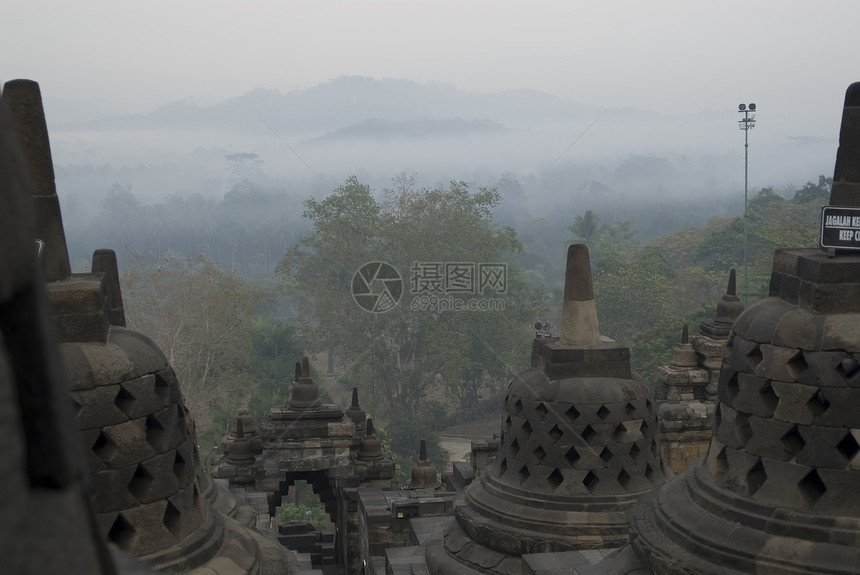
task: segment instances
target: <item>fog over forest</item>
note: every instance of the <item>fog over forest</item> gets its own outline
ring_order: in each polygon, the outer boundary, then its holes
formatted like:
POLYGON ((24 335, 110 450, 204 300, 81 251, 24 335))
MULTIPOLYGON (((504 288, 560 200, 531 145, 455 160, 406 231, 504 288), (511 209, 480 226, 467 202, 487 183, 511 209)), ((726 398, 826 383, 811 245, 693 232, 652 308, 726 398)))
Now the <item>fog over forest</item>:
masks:
MULTIPOLYGON (((565 226, 584 210, 594 209, 608 222, 630 219, 644 240, 686 225, 699 225, 714 216, 732 216, 743 212, 744 133, 736 128, 740 115, 732 109, 683 116, 664 111, 601 107, 597 102, 577 102, 537 91, 515 90, 486 94, 470 93, 448 84, 343 76, 312 87, 287 92, 257 89, 213 105, 200 106, 189 100, 178 101, 139 115, 103 114, 49 93, 44 96, 59 191, 66 219, 72 227, 99 214, 107 193, 116 186, 131 192, 142 205, 157 204, 169 197, 198 195, 217 201, 244 179, 265 190, 277 190, 295 198, 296 219, 300 218, 302 199, 325 196, 352 174, 381 193, 397 173, 415 174, 419 188, 456 180, 475 186, 498 187, 504 198, 497 209, 497 220, 516 225, 538 216, 565 226), (636 221, 645 205, 683 207, 684 216, 661 222, 636 221)), ((756 129, 749 133, 749 194, 769 186, 786 196, 820 174, 832 175, 839 126, 832 126, 832 138, 785 132, 760 108, 756 129)), ((80 246, 86 252, 98 246, 80 246)))

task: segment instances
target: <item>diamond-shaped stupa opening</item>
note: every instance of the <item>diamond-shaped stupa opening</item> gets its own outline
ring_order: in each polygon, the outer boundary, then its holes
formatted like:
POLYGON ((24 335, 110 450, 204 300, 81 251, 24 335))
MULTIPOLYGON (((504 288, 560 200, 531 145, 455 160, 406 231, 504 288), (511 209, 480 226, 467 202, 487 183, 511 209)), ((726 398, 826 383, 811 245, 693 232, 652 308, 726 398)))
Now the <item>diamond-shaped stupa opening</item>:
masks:
POLYGON ((105 463, 110 463, 117 451, 117 446, 109 436, 102 430, 91 448, 91 450, 105 463))
POLYGON ((538 463, 541 463, 546 456, 546 453, 542 447, 543 446, 539 446, 532 452, 535 457, 538 463))
POLYGON ((772 415, 777 406, 779 399, 772 387, 771 382, 768 380, 762 385, 758 391, 759 396, 763 404, 765 405, 772 415))
POLYGON ((523 404, 521 399, 518 399, 514 402, 513 407, 513 412, 514 414, 518 414, 522 412, 523 408, 523 404))
POLYGON ((521 484, 528 480, 530 476, 530 472, 527 465, 523 464, 520 468, 518 472, 520 479, 521 484))
POLYGON ((131 552, 137 539, 137 534, 134 528, 125 518, 122 513, 119 513, 113 523, 108 533, 108 539, 125 551, 131 552))
POLYGON ((630 480, 631 482, 631 476, 627 473, 625 469, 622 468, 618 475, 617 480, 624 490, 629 490, 630 480))
POLYGON ((529 422, 525 421, 521 427, 521 428, 524 433, 526 438, 532 437, 531 436, 533 432, 533 429, 529 422))
POLYGON ((538 406, 534 409, 539 415, 542 419, 548 414, 548 410, 544 403, 542 402, 537 405, 538 406))
POLYGON ((580 434, 583 440, 589 442, 597 435, 595 430, 590 425, 586 425, 586 426, 580 434))
POLYGON ((158 451, 160 451, 161 445, 165 435, 165 431, 163 425, 154 415, 151 414, 147 416, 146 423, 146 440, 152 447, 158 451))
POLYGON ((795 456, 802 451, 805 446, 805 441, 800 434, 797 426, 792 426, 780 439, 781 443, 786 450, 795 456))
POLYGON ((512 453, 514 457, 517 457, 520 451, 520 447, 517 439, 515 438, 511 443, 510 448, 512 453))
POLYGON ((580 412, 572 405, 565 413, 565 415, 570 422, 571 423, 575 423, 580 416, 580 412))
POLYGON ((561 484, 564 480, 564 476, 559 469, 554 469, 547 478, 547 481, 550 485, 554 492, 561 484))
POLYGON ((632 443, 629 452, 629 454, 634 463, 638 463, 638 460, 641 454, 641 450, 636 443, 632 443))
POLYGON ((572 447, 567 450, 565 457, 570 463, 572 465, 582 457, 580 455, 574 447, 572 447))
POLYGON ((114 400, 114 403, 117 408, 125 414, 128 415, 136 400, 135 396, 124 387, 120 385, 119 390, 114 400))
POLYGON ((717 476, 721 475, 727 472, 728 468, 728 462, 726 454, 726 447, 723 445, 719 445, 719 448, 715 455, 712 456, 713 450, 717 448, 719 444, 712 443, 707 454, 706 459, 707 465, 712 475, 717 476))
POLYGON ((164 525, 176 539, 181 539, 181 514, 177 508, 169 501, 167 502, 162 521, 164 525))
POLYGON ((732 405, 739 392, 738 374, 735 371, 728 379, 725 385, 726 392, 728 397, 728 403, 732 405))
POLYGON ((502 476, 506 473, 507 469, 507 463, 506 458, 502 458, 502 459, 499 466, 500 473, 499 471, 500 478, 502 476))
POLYGON ((166 403, 169 399, 169 384, 162 375, 161 373, 155 373, 155 381, 154 390, 155 394, 159 396, 160 399, 166 403))
POLYGON ((757 345, 747 353, 746 360, 747 365, 750 369, 750 371, 754 371, 755 367, 762 361, 763 357, 761 350, 759 345, 757 345))
POLYGON ((553 441, 557 442, 561 439, 564 434, 562 430, 556 425, 553 425, 551 429, 549 430, 548 434, 553 440, 553 441))
POLYGON ((812 396, 806 404, 815 419, 819 418, 830 406, 830 403, 827 399, 822 389, 812 396))
POLYGON ((745 447, 753 435, 753 431, 749 422, 749 416, 746 414, 741 412, 737 412, 734 422, 734 429, 736 437, 740 443, 740 445, 745 447))
POLYGON ((837 446, 837 448, 842 455, 850 462, 860 450, 860 446, 856 440, 852 432, 848 431, 845 437, 841 440, 837 446))
POLYGON ((609 447, 604 447, 599 456, 602 461, 607 465, 612 458, 614 454, 607 448, 609 447))
POLYGON ((813 469, 802 479, 797 484, 804 499, 808 505, 813 505, 824 495, 827 490, 826 486, 815 469, 813 469))
POLYGON ((860 363, 852 355, 848 355, 837 365, 836 370, 841 376, 847 380, 852 379, 860 370, 860 363))
POLYGON ((760 459, 747 473, 747 480, 748 494, 753 495, 758 491, 767 479, 767 475, 760 459))
POLYGON ((597 410, 596 415, 602 420, 604 420, 611 415, 611 414, 610 410, 604 405, 600 405, 602 406, 597 410))
POLYGON ((801 350, 797 350, 797 352, 790 358, 786 364, 789 372, 796 378, 803 374, 808 369, 808 365, 801 350))
POLYGON ((150 487, 153 482, 153 476, 139 463, 132 478, 127 486, 128 491, 141 502, 145 499, 150 487))
POLYGON ((186 464, 184 459, 178 451, 177 451, 174 458, 173 472, 178 481, 182 484, 184 483, 186 468, 186 464))
POLYGON ((590 491, 595 487, 598 482, 598 478, 592 471, 588 471, 588 472, 585 476, 582 481, 583 485, 590 491))

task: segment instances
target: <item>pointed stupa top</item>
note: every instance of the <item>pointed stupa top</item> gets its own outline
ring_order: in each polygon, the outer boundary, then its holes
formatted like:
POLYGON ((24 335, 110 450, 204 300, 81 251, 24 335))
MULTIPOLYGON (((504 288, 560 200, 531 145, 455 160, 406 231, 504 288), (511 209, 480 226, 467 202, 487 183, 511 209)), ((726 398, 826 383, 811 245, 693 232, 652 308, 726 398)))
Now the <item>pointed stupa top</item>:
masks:
POLYGON ((3 88, 2 99, 8 102, 22 155, 27 168, 29 183, 36 209, 37 229, 37 238, 43 242, 44 250, 40 258, 47 282, 63 280, 71 275, 70 263, 55 182, 53 165, 46 121, 39 84, 35 81, 19 79, 6 82, 3 88))
POLYGON ((733 324, 736 319, 744 311, 744 306, 736 294, 736 271, 733 267, 730 272, 726 293, 718 304, 714 317, 714 321, 724 324, 733 324))
POLYGON ((357 455, 357 459, 363 461, 375 461, 383 459, 385 455, 382 449, 381 441, 376 436, 372 418, 366 419, 366 433, 359 445, 359 451, 357 455))
POLYGON ((125 327, 126 323, 118 270, 117 259, 114 250, 106 249, 98 249, 93 253, 91 269, 93 273, 104 273, 106 294, 107 296, 109 318, 111 325, 115 325, 125 327))
POLYGON ((353 387, 352 392, 352 398, 350 407, 347 410, 347 414, 352 421, 356 428, 356 434, 360 435, 365 433, 366 421, 367 421, 366 412, 360 407, 357 387, 353 387))
POLYGON ((428 458, 425 438, 420 440, 419 459, 411 472, 411 480, 409 486, 410 489, 422 489, 426 488, 435 489, 441 485, 435 468, 428 458))
POLYGON ((860 163, 856 162, 860 154, 860 81, 850 85, 846 91, 837 153, 830 199, 830 206, 860 207, 860 163))
POLYGON ((248 465, 254 462, 255 458, 251 451, 250 445, 249 441, 245 438, 242 420, 242 417, 236 417, 234 421, 236 432, 236 439, 231 442, 230 449, 227 458, 229 462, 238 465, 248 465))
POLYGON ((698 362, 695 350, 689 342, 689 333, 687 324, 684 324, 682 331, 681 340, 674 350, 671 365, 677 368, 689 368, 698 366, 698 362))
POLYGON ((291 388, 291 393, 289 403, 289 407, 294 410, 305 410, 317 408, 321 406, 321 402, 319 398, 319 390, 317 385, 310 376, 309 358, 305 356, 301 359, 300 376, 291 388))
POLYGON ((241 422, 244 435, 247 438, 253 437, 257 434, 253 416, 249 412, 247 409, 240 409, 234 419, 234 423, 229 433, 234 437, 238 437, 238 427, 236 424, 237 420, 241 422))
POLYGON ((566 267, 564 297, 562 313, 561 344, 584 347, 595 345, 601 342, 593 290, 593 286, 588 248, 586 244, 572 244, 568 249, 566 267))

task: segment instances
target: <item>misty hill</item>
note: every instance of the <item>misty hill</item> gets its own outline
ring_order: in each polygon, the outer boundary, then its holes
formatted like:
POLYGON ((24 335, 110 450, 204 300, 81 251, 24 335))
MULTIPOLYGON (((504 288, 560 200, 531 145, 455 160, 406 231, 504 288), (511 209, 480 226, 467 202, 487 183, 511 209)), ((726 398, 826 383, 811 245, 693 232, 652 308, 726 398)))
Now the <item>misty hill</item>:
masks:
POLYGON ((326 143, 339 140, 371 139, 384 140, 395 138, 423 138, 443 136, 502 132, 507 129, 501 124, 490 120, 463 120, 458 118, 445 120, 431 120, 427 119, 394 121, 384 119, 372 118, 326 133, 321 136, 309 139, 307 143, 326 143))
MULTIPOLYGON (((184 99, 162 106, 148 114, 123 116, 61 125, 58 129, 91 130, 175 129, 180 128, 244 130, 248 128, 247 120, 257 115, 269 125, 292 132, 329 131, 373 118, 400 121, 420 119, 435 120, 452 119, 509 121, 515 123, 593 117, 598 109, 532 90, 512 90, 490 94, 478 94, 464 91, 448 84, 436 83, 421 84, 406 80, 343 76, 315 86, 283 94, 276 90, 257 89, 215 105, 202 107, 184 99)), ((252 127, 256 129, 259 119, 255 119, 252 127)))

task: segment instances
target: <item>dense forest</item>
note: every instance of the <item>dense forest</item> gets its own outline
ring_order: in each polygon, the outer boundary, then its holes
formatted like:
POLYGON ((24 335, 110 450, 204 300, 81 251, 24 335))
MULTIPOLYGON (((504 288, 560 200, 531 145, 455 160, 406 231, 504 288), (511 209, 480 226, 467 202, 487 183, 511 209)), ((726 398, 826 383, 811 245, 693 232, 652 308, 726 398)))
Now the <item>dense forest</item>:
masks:
POLYGON ((631 201, 621 211, 610 189, 596 181, 580 187, 559 207, 535 216, 528 204, 528 184, 506 176, 489 188, 456 181, 432 187, 418 187, 414 175, 400 174, 384 189, 374 189, 352 176, 322 198, 305 198, 254 179, 255 155, 233 156, 236 182, 221 199, 173 195, 156 204, 143 204, 129 186, 116 184, 106 191, 99 213, 87 217, 72 202, 62 205, 74 268, 85 272, 89 254, 95 247, 112 247, 119 255, 129 322, 155 339, 174 366, 190 409, 195 414, 203 448, 212 453, 235 412, 243 406, 260 415, 270 404, 284 403, 296 359, 308 353, 322 366, 331 357, 332 376, 346 389, 357 385, 365 407, 377 420, 406 477, 419 440, 427 437, 432 457, 440 467, 446 462, 436 433, 451 424, 498 412, 509 379, 528 364, 535 321, 559 325, 565 245, 583 241, 590 247, 601 333, 629 345, 635 369, 653 384, 656 366, 667 363, 685 322, 693 329, 711 314, 725 288, 730 268, 737 268, 740 295, 750 303, 765 296, 773 249, 817 246, 820 206, 827 203, 831 181, 827 178, 786 189, 765 188, 750 196, 746 220, 748 240, 747 269, 743 269, 745 217, 728 213, 726 198, 631 201), (400 303, 379 314, 362 309, 355 297, 356 272, 369 262, 386 262, 400 274, 400 303), (449 264, 469 264, 471 270, 504 269, 504 284, 469 285, 465 290, 429 281, 449 264), (495 308, 456 309, 456 302, 502 302, 495 308))

